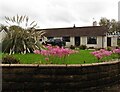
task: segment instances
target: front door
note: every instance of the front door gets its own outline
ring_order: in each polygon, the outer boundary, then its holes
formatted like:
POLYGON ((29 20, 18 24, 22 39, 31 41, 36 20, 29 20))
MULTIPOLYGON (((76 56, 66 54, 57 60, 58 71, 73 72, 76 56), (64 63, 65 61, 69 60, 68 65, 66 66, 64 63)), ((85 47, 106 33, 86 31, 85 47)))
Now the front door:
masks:
POLYGON ((75 38, 75 46, 80 46, 80 37, 78 36, 76 37, 75 38))
POLYGON ((111 46, 111 37, 107 37, 107 46, 111 46))

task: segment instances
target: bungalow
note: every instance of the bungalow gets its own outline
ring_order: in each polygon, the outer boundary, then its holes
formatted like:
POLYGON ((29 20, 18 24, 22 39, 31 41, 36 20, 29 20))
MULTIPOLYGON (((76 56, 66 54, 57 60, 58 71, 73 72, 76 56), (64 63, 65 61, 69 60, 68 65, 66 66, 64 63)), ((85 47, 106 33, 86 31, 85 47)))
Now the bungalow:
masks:
MULTIPOLYGON (((100 48, 106 48, 108 46, 117 46, 117 41, 118 35, 116 34, 110 34, 106 31, 108 31, 106 27, 98 26, 91 26, 81 27, 77 27, 73 26, 75 27, 61 28, 56 28, 42 29, 43 30, 45 30, 46 31, 45 36, 45 38, 39 40, 42 42, 46 41, 51 38, 58 39, 64 39, 64 40, 66 43, 66 47, 70 47, 71 45, 75 46, 86 45, 89 49, 89 47, 100 48)), ((5 33, 3 29, 1 32, 0 30, 0 44, 2 40, 2 38, 6 37, 5 36, 5 33)), ((39 30, 38 28, 37 31, 41 30, 40 28, 39 30)))
MULTIPOLYGON (((45 41, 51 38, 58 39, 64 39, 64 40, 66 43, 66 47, 68 47, 72 45, 75 46, 86 45, 89 49, 89 47, 100 48, 106 48, 108 46, 117 46, 117 36, 115 35, 108 35, 107 32, 108 31, 106 27, 98 26, 91 26, 81 27, 77 27, 73 26, 75 27, 63 28, 56 28, 42 29, 46 31, 45 37, 47 38, 42 39, 40 40, 45 41)), ((38 30, 40 30, 39 28, 38 30)))

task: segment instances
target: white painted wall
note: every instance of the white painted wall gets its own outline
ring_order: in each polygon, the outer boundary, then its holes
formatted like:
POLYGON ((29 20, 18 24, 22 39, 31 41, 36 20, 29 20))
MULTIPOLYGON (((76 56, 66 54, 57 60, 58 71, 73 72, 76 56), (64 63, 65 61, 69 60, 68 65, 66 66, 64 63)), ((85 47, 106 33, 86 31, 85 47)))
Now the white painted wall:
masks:
POLYGON ((89 48, 90 47, 98 48, 102 48, 102 43, 104 48, 105 46, 106 48, 107 44, 106 41, 107 43, 106 39, 107 40, 104 36, 102 39, 102 36, 97 36, 97 44, 87 44, 87 36, 82 36, 81 39, 81 43, 79 44, 84 45, 85 45, 89 48), (103 39, 103 44, 102 42, 103 39))
MULTIPOLYGON (((116 35, 108 35, 108 37, 111 37, 111 46, 119 46, 117 44, 117 40, 118 36, 116 35)), ((107 41, 106 40, 106 42, 107 42, 107 41)))
POLYGON ((102 48, 103 46, 103 41, 102 43, 103 37, 101 36, 97 36, 97 44, 96 48, 102 48))
POLYGON ((80 45, 87 45, 87 37, 85 36, 81 36, 80 43, 80 45))
POLYGON ((75 43, 75 39, 74 41, 75 38, 74 37, 70 37, 70 42, 66 42, 66 47, 70 47, 72 44, 74 47, 75 43))
POLYGON ((107 46, 107 36, 104 36, 103 38, 104 48, 108 47, 107 46))
MULTIPOLYGON (((100 36, 97 36, 97 44, 87 44, 87 36, 81 36, 80 39, 80 45, 86 45, 88 47, 101 48, 106 48, 107 46, 107 36, 102 36, 104 37, 100 36)), ((70 37, 70 42, 66 42, 66 47, 70 47, 71 45, 75 46, 75 37, 70 37)), ((117 46, 117 36, 111 36, 111 46, 117 46)), ((54 39, 62 39, 62 37, 54 37, 54 39)), ((47 41, 47 40, 46 36, 42 41, 42 42, 47 41)))
POLYGON ((117 46, 117 36, 113 36, 111 39, 111 46, 117 46))

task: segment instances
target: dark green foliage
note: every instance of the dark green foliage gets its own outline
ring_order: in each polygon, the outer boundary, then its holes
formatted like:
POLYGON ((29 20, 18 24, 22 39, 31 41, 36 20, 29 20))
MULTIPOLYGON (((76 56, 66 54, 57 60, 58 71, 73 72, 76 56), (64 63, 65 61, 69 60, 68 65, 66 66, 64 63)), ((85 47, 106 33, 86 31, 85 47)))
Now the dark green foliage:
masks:
POLYGON ((87 48, 87 46, 86 45, 82 45, 78 48, 82 50, 88 49, 87 48))
POLYGON ((120 32, 120 22, 119 22, 114 19, 108 19, 104 17, 100 19, 99 24, 101 26, 107 27, 108 28, 108 32, 116 32, 114 31, 120 32))
POLYGON ((101 49, 105 49, 103 48, 95 48, 96 51, 101 49))
POLYGON ((113 50, 112 49, 112 48, 108 46, 107 49, 109 51, 113 50))
POLYGON ((120 39, 117 40, 117 45, 120 46, 120 39))
POLYGON ((11 55, 7 55, 3 57, 2 58, 2 63, 5 64, 20 64, 20 61, 11 55))
POLYGON ((75 49, 75 46, 71 45, 70 48, 71 49, 75 49))
POLYGON ((96 49, 94 47, 90 47, 87 49, 96 49))

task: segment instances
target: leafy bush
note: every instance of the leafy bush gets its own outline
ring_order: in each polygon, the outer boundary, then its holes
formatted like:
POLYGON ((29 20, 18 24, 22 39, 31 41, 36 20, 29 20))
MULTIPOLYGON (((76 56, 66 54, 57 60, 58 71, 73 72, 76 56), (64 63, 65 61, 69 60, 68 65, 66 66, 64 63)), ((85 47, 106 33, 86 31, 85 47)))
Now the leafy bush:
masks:
POLYGON ((86 45, 82 45, 78 48, 84 50, 88 47, 86 45))
POLYGON ((7 55, 3 57, 2 58, 2 63, 5 64, 19 64, 20 62, 20 61, 11 55, 7 55))
POLYGON ((71 49, 75 49, 75 46, 71 45, 70 48, 71 49))
POLYGON ((97 51, 105 48, 95 48, 96 52, 97 51))
POLYGON ((107 50, 110 51, 113 49, 111 47, 107 47, 107 50))
POLYGON ((96 49, 94 47, 90 47, 87 49, 96 49))

